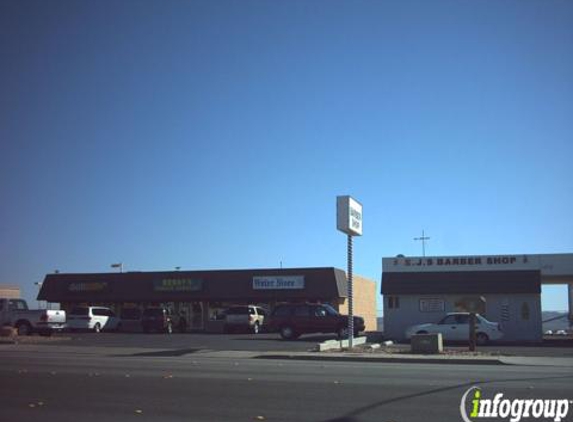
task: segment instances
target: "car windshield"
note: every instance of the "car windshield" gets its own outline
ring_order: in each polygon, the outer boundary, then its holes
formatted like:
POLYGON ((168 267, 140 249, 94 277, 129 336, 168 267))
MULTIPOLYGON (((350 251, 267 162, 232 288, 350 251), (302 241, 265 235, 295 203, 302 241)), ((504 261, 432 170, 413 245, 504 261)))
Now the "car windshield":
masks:
POLYGON ((323 308, 327 310, 328 315, 335 316, 340 314, 330 305, 326 304, 325 304, 324 303, 323 308))

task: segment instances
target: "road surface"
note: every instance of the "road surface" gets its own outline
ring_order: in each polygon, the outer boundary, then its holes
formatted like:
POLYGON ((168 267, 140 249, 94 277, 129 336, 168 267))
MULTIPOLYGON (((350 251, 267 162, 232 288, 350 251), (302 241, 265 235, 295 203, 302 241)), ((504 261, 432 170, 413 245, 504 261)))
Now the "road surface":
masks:
MULTIPOLYGON (((461 421, 459 408, 462 395, 472 385, 481 385, 484 397, 499 391, 512 398, 573 398, 573 368, 547 367, 426 364, 401 364, 248 359, 240 357, 240 352, 218 352, 217 357, 192 352, 178 356, 90 353, 89 348, 83 353, 62 352, 56 347, 45 347, 29 352, 15 348, 0 348, 0 421, 68 421, 72 422, 133 421, 237 421, 426 422, 448 422, 461 421)), ((573 420, 573 408, 567 420, 573 420)))

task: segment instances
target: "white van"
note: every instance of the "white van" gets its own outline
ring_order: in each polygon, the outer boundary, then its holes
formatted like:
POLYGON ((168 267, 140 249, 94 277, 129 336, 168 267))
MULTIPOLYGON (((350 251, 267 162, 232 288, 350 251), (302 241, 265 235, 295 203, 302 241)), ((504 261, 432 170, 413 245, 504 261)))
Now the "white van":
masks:
POLYGON ((111 309, 104 307, 91 306, 89 307, 78 307, 72 308, 68 314, 67 321, 67 328, 74 330, 88 330, 98 333, 103 330, 110 331, 119 330, 121 321, 111 309))

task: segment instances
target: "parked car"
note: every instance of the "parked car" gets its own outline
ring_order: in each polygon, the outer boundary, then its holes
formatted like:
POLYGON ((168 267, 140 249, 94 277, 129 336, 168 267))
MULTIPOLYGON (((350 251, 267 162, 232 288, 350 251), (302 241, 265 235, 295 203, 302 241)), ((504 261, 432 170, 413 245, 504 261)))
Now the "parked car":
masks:
MULTIPOLYGON (((268 326, 269 331, 279 332, 282 338, 288 340, 298 338, 300 335, 310 333, 336 333, 340 339, 347 336, 348 330, 348 316, 339 314, 333 307, 327 304, 286 304, 278 305, 272 312, 268 326)), ((362 317, 354 316, 354 335, 356 336, 365 329, 364 320, 362 317)))
POLYGON ((0 298, 0 326, 10 326, 17 330, 18 335, 29 335, 36 332, 42 335, 48 336, 56 331, 60 331, 65 327, 66 319, 66 313, 62 310, 30 310, 25 300, 20 299, 0 298))
POLYGON ((143 332, 148 333, 154 331, 158 332, 162 332, 170 334, 173 332, 173 322, 172 313, 170 309, 166 308, 148 308, 143 311, 141 318, 141 325, 143 332))
MULTIPOLYGON (((414 334, 428 334, 441 333, 444 340, 449 341, 469 341, 469 313, 465 312, 458 312, 448 314, 437 323, 427 323, 415 325, 408 328, 405 334, 407 339, 411 339, 414 334)), ((491 341, 500 340, 503 336, 503 332, 499 323, 491 322, 479 314, 476 314, 476 321, 477 325, 476 332, 476 341, 478 345, 483 345, 491 341)))
POLYGON ((567 331, 563 329, 560 329, 555 332, 555 335, 563 336, 567 336, 568 335, 567 331))
POLYGON ((136 332, 141 330, 141 321, 142 311, 138 308, 124 308, 121 310, 120 317, 121 322, 120 325, 122 331, 129 332, 136 332))
POLYGON ((85 307, 75 307, 71 309, 68 315, 68 320, 67 327, 72 330, 86 330, 98 333, 102 331, 114 331, 119 329, 121 325, 121 321, 111 309, 105 307, 91 306, 85 307))
POLYGON ((266 311, 260 307, 252 305, 247 305, 243 306, 235 306, 230 308, 225 311, 225 332, 231 332, 242 329, 257 334, 262 330, 266 315, 266 311))

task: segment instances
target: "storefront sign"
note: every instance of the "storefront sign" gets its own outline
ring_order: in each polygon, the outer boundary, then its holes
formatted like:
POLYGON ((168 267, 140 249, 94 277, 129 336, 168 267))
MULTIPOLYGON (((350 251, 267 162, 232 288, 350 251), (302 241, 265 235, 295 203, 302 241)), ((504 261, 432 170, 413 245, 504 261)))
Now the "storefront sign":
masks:
POLYGON ((269 290, 292 289, 305 289, 305 283, 304 276, 262 276, 258 277, 253 277, 253 290, 269 290))
POLYGON ((363 220, 362 205, 350 196, 337 196, 337 229, 351 236, 362 236, 363 220))
POLYGON ((68 292, 105 292, 109 290, 109 284, 106 282, 73 282, 68 285, 68 292))
POLYGON ((420 312, 445 312, 445 302, 443 299, 435 298, 424 298, 419 300, 419 304, 420 312))
POLYGON ((169 279, 155 280, 153 283, 153 287, 154 291, 163 292, 187 292, 198 291, 202 290, 203 285, 203 281, 199 279, 183 279, 171 278, 169 279))
POLYGON ((447 257, 416 257, 412 258, 404 257, 398 257, 390 259, 384 259, 385 263, 384 268, 385 271, 416 271, 420 270, 425 271, 457 271, 480 270, 519 270, 536 269, 540 265, 537 261, 526 255, 502 255, 498 256, 469 256, 447 257))

